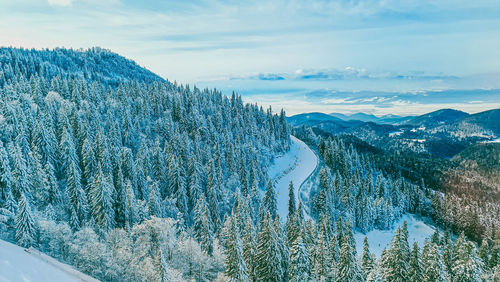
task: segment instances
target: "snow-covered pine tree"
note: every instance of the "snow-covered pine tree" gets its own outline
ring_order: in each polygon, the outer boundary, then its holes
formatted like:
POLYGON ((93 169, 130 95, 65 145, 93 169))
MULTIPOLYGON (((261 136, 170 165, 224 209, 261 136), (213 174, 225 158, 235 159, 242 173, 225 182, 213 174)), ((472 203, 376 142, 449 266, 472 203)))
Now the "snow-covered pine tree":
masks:
POLYGON ((161 217, 162 217, 161 202, 161 198, 157 182, 155 182, 151 185, 150 189, 150 193, 148 199, 148 211, 150 216, 161 217))
POLYGON ((421 260, 419 248, 417 242, 414 242, 412 252, 411 250, 409 265, 408 276, 408 282, 420 282, 425 281, 422 279, 424 279, 422 271, 422 262, 421 260))
POLYGON ((270 213, 268 211, 261 223, 261 228, 258 234, 257 239, 256 270, 257 281, 281 281, 284 271, 282 268, 282 257, 279 251, 278 241, 278 237, 272 224, 270 213))
POLYGON ((296 210, 295 196, 294 193, 294 186, 292 181, 290 181, 288 191, 289 189, 289 193, 288 212, 288 218, 291 218, 294 214, 296 210))
POLYGON ((67 195, 69 195, 70 204, 72 209, 74 209, 79 220, 79 222, 84 222, 87 217, 88 213, 88 201, 87 196, 83 189, 81 182, 81 177, 79 169, 75 162, 70 162, 68 167, 66 170, 66 183, 67 195))
POLYGON ((230 224, 229 228, 225 231, 229 233, 224 236, 226 236, 225 249, 226 256, 225 261, 226 270, 225 271, 226 275, 233 281, 248 281, 248 270, 244 259, 242 241, 241 241, 239 228, 237 225, 236 219, 233 216, 227 219, 230 220, 230 224))
POLYGON ((438 246, 426 240, 422 251, 422 255, 423 273, 424 281, 433 281, 442 282, 446 281, 446 272, 438 246))
POLYGON ((156 260, 155 262, 158 275, 158 281, 161 282, 171 282, 168 270, 168 265, 166 256, 163 250, 162 251, 161 247, 157 255, 156 260))
POLYGON ((453 259, 452 272, 453 280, 458 281, 462 281, 466 282, 473 281, 480 281, 483 273, 484 266, 482 262, 478 256, 477 257, 476 251, 472 243, 466 240, 463 231, 459 238, 456 242, 455 247, 453 251, 453 259))
POLYGON ((368 238, 365 236, 363 243, 363 252, 361 258, 361 269, 365 280, 373 268, 375 263, 371 253, 370 254, 370 250, 368 242, 368 238))
POLYGON ((29 247, 35 245, 37 241, 38 232, 38 228, 33 216, 31 208, 28 199, 22 193, 18 205, 18 209, 16 217, 16 232, 15 237, 18 244, 24 247, 29 247))
POLYGON ((357 281, 361 279, 356 259, 354 255, 354 251, 352 250, 351 246, 347 240, 343 240, 342 247, 340 251, 340 255, 338 263, 338 270, 337 274, 336 281, 357 281))
POLYGON ((301 233, 298 237, 292 244, 290 250, 290 268, 288 276, 289 280, 288 281, 294 282, 307 281, 311 281, 311 259, 307 248, 304 244, 301 233))
POLYGON ((312 271, 316 279, 321 280, 326 280, 329 276, 330 268, 332 265, 332 261, 331 253, 329 249, 329 245, 331 234, 329 234, 329 222, 328 217, 324 217, 317 235, 319 236, 314 247, 314 252, 312 256, 312 271))
POLYGON ((265 208, 264 212, 269 212, 273 220, 276 216, 277 212, 277 204, 276 193, 274 189, 274 185, 270 179, 267 186, 267 190, 263 199, 263 204, 265 208))
POLYGON ((248 270, 248 277, 249 281, 256 281, 256 266, 257 262, 255 257, 257 252, 256 250, 257 244, 256 238, 255 229, 252 223, 251 218, 247 218, 247 220, 244 229, 244 235, 242 239, 243 245, 243 257, 248 270))
POLYGON ((113 227, 115 223, 114 218, 115 214, 113 208, 113 199, 114 187, 112 182, 109 176, 105 176, 100 166, 98 166, 96 175, 92 184, 90 188, 90 199, 91 213, 95 222, 98 226, 104 230, 107 230, 113 227))

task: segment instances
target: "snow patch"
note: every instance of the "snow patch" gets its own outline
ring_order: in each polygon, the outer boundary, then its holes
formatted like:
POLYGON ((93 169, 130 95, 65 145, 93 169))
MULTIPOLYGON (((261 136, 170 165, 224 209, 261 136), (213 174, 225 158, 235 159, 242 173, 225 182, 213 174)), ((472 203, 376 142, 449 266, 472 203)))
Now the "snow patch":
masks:
POLYGON ((394 228, 390 230, 373 230, 365 234, 358 232, 354 234, 356 245, 357 254, 361 255, 363 251, 363 243, 365 236, 367 237, 371 252, 378 258, 380 257, 383 251, 390 243, 395 234, 397 227, 402 226, 404 221, 407 222, 409 237, 408 241, 411 248, 414 242, 418 242, 419 248, 422 248, 426 239, 432 236, 435 231, 434 227, 430 226, 418 219, 412 214, 404 214, 394 226, 394 228))
POLYGON ((74 269, 70 266, 60 262, 32 248, 26 249, 2 240, 0 240, 0 281, 73 281, 99 281, 74 269))
POLYGON ((401 131, 390 132, 388 135, 390 137, 398 136, 404 133, 405 132, 401 130, 401 131))

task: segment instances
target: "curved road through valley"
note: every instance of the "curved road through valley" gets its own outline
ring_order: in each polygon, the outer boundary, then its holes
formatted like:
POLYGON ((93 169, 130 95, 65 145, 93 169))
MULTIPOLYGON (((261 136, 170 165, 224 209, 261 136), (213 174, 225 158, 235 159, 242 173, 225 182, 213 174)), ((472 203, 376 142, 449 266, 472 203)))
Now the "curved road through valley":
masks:
POLYGON ((277 207, 279 215, 282 221, 286 220, 288 213, 288 209, 289 193, 288 189, 290 181, 293 181, 294 187, 294 193, 297 205, 298 207, 299 199, 299 189, 304 181, 311 175, 318 165, 318 159, 315 153, 302 141, 291 135, 291 143, 290 150, 282 156, 276 158, 274 164, 269 169, 269 176, 273 179, 275 186, 275 190, 277 194, 277 207))

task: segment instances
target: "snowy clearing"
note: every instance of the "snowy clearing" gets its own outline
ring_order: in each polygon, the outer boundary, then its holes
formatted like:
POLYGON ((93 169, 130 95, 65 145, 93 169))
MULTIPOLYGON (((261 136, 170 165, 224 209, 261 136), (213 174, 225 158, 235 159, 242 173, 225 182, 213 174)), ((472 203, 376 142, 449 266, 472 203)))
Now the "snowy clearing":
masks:
POLYGON ((293 181, 295 198, 298 207, 299 199, 299 189, 301 185, 315 169, 318 163, 318 159, 314 152, 302 141, 291 135, 291 141, 290 150, 282 156, 276 158, 274 163, 268 170, 269 175, 273 180, 275 185, 275 189, 277 193, 277 207, 279 215, 282 220, 286 220, 288 212, 288 207, 289 193, 288 189, 290 181, 293 181))
POLYGON ((0 281, 4 282, 27 281, 25 282, 34 281, 99 281, 74 269, 68 265, 62 263, 32 248, 28 250, 21 247, 2 240, 0 240, 0 281))
POLYGON ((411 214, 404 214, 391 230, 373 230, 365 234, 358 232, 354 234, 356 245, 357 254, 362 255, 364 237, 367 237, 371 252, 375 254, 378 259, 381 255, 383 250, 389 245, 391 240, 393 237, 398 226, 402 226, 404 221, 407 222, 409 237, 408 241, 411 247, 416 240, 420 248, 422 248, 426 239, 432 236, 436 228, 428 225, 411 214))

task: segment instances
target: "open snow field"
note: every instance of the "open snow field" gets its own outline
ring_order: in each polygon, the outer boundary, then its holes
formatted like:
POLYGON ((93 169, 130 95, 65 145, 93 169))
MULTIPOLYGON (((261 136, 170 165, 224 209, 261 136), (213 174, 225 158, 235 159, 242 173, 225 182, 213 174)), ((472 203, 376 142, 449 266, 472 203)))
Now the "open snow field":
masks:
POLYGON ((55 281, 59 282, 70 281, 99 281, 77 271, 68 265, 59 262, 55 259, 41 253, 34 249, 26 250, 23 248, 2 240, 0 240, 0 282, 14 282, 21 281, 25 282, 36 281, 45 281, 50 282, 55 281))
POLYGON ((274 163, 268 170, 269 175, 273 180, 275 184, 275 190, 277 193, 277 202, 278 214, 282 220, 286 220, 288 212, 288 207, 289 193, 288 189, 290 181, 293 181, 294 186, 294 190, 297 206, 299 202, 299 189, 301 185, 315 169, 318 163, 318 159, 314 152, 302 141, 291 135, 291 143, 290 150, 282 156, 276 158, 274 163))
POLYGON ((356 247, 358 256, 362 254, 364 237, 367 236, 371 252, 375 254, 378 259, 381 255, 383 250, 389 245, 392 238, 393 237, 398 226, 402 226, 404 221, 407 221, 409 236, 409 243, 411 248, 414 241, 418 242, 419 248, 422 248, 426 239, 431 237, 435 230, 435 228, 428 225, 411 214, 404 214, 401 218, 394 226, 394 228, 390 230, 373 230, 365 234, 357 232, 354 235, 356 243, 356 247))

